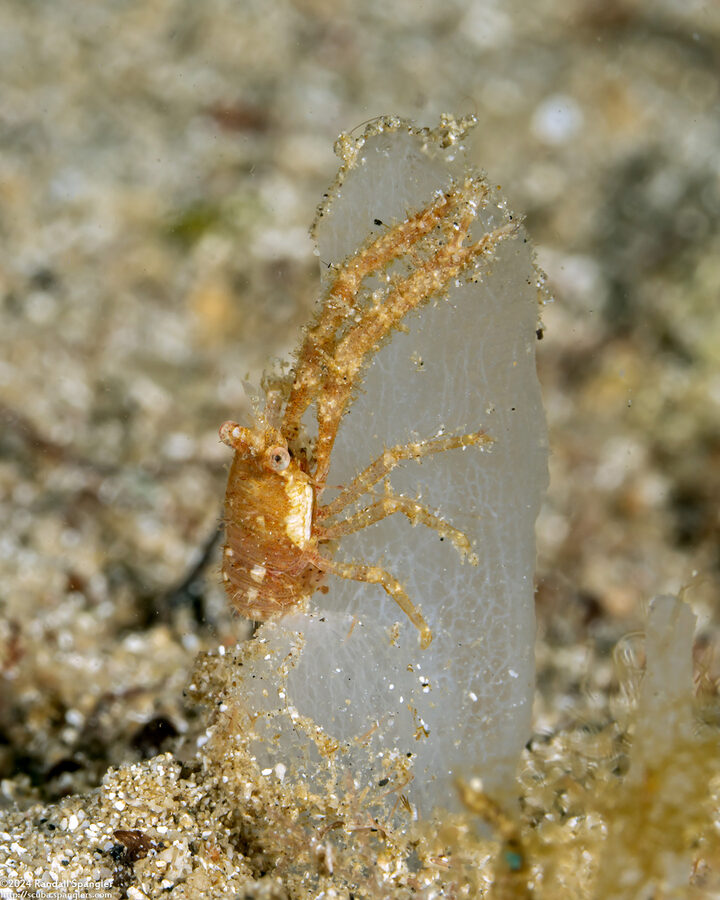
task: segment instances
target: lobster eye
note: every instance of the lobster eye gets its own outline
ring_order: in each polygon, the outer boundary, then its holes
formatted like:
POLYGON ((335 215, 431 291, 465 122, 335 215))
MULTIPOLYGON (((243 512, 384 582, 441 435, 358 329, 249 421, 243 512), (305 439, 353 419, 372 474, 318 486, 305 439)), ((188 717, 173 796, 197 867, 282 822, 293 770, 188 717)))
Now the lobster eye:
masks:
POLYGON ((276 446, 270 448, 267 452, 267 458, 269 466, 272 470, 279 473, 285 471, 288 467, 290 463, 290 456, 289 451, 284 447, 280 446, 276 446))

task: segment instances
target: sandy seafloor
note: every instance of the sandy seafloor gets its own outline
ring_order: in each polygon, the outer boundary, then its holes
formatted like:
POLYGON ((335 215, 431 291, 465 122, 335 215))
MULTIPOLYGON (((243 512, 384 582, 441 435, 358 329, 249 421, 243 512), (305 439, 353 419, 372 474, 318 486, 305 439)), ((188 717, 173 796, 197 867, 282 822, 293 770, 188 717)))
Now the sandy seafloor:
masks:
MULTIPOLYGON (((229 612, 219 585, 216 550, 195 579, 187 574, 200 561, 220 515, 228 453, 217 441, 217 425, 248 410, 242 379, 257 379, 269 357, 288 355, 317 298, 317 263, 307 231, 318 201, 335 174, 334 139, 374 116, 393 113, 433 125, 442 111, 477 115, 471 155, 523 214, 554 295, 537 353, 551 435, 551 486, 539 524, 537 734, 554 734, 580 721, 589 732, 610 723, 619 688, 611 652, 618 640, 639 631, 651 596, 683 590, 699 617, 695 664, 704 693, 715 696, 720 568, 720 5, 711 1, 587 0, 400 2, 205 0, 83 3, 78 0, 5 0, 0 7, 0 795, 8 861, 48 849, 58 870, 72 868, 79 801, 63 799, 95 789, 111 765, 141 764, 106 776, 103 803, 90 801, 98 832, 122 859, 98 855, 98 877, 114 872, 110 896, 140 897, 141 872, 108 835, 129 827, 121 795, 128 778, 153 780, 169 804, 189 805, 174 787, 192 755, 182 741, 199 716, 182 696, 197 653, 247 636, 247 625, 229 612)), ((218 863, 222 853, 203 829, 198 803, 185 813, 187 858, 168 860, 166 880, 145 876, 167 896, 202 896, 203 886, 188 887, 192 855, 218 863)), ((301 896, 252 855, 249 837, 226 866, 218 896, 301 896)))

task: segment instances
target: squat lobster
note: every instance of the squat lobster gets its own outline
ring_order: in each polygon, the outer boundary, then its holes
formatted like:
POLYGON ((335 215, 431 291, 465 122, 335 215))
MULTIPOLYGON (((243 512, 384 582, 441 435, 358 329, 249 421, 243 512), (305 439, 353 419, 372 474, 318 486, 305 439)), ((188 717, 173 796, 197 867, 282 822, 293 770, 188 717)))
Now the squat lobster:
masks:
POLYGON ((324 574, 382 585, 418 629, 423 649, 433 640, 430 627, 396 578, 379 566, 335 561, 322 553, 323 545, 400 512, 414 524, 420 523, 451 539, 462 556, 478 564, 467 537, 417 501, 392 493, 386 481, 384 496, 345 518, 336 518, 386 477, 401 462, 456 448, 490 445, 493 439, 482 431, 418 441, 391 447, 359 474, 327 504, 321 504, 337 432, 368 355, 376 351, 382 339, 412 310, 445 290, 451 281, 468 272, 479 259, 491 257, 500 242, 516 233, 517 224, 508 222, 471 244, 468 233, 489 190, 485 182, 474 177, 442 194, 423 210, 388 228, 340 264, 319 311, 305 333, 293 373, 267 385, 267 406, 252 429, 227 421, 220 429, 221 440, 236 451, 229 475, 225 504, 226 541, 223 559, 223 578, 230 600, 239 613, 260 622, 306 606, 311 595, 321 587, 324 574), (305 438, 300 420, 313 403, 316 407, 318 434, 314 443, 305 438), (377 276, 385 287, 370 294, 362 291, 365 278, 377 276), (410 266, 404 275, 389 274, 389 266, 409 256, 410 266))

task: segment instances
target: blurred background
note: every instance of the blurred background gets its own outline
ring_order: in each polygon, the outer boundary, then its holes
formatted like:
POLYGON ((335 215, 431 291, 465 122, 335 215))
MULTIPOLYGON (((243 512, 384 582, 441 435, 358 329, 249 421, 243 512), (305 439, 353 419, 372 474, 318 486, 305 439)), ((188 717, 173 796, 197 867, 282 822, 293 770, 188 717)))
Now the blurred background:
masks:
POLYGON ((655 593, 684 590, 701 620, 696 659, 705 690, 715 691, 720 559, 720 8, 714 0, 383 0, 104 0, 3 0, 0 14, 0 803, 54 797, 96 784, 107 765, 155 755, 190 725, 181 694, 197 650, 244 637, 247 625, 230 614, 218 583, 216 551, 211 544, 221 510, 228 453, 217 441, 217 425, 249 411, 242 380, 257 381, 268 359, 290 353, 318 295, 318 264, 307 232, 316 207, 335 174, 334 140, 378 115, 397 114, 433 126, 442 112, 477 116, 470 155, 524 216, 555 301, 545 309, 539 364, 551 434, 551 487, 538 526, 538 732, 548 732, 580 714, 601 727, 618 689, 611 648, 642 626, 646 604, 655 593))

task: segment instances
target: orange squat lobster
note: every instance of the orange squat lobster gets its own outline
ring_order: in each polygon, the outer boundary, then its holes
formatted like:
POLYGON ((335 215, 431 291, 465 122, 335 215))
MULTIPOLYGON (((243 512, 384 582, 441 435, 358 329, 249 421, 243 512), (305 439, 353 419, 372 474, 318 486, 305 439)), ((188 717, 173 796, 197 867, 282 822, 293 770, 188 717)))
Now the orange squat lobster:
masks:
POLYGON ((335 561, 322 553, 322 546, 398 512, 452 540, 462 557, 478 564, 467 537, 415 500, 392 493, 386 481, 383 496, 344 518, 337 518, 381 481, 401 462, 456 448, 493 443, 483 431, 418 441, 389 448, 326 504, 321 503, 337 431, 367 358, 406 314, 446 289, 449 283, 471 270, 479 260, 490 258, 500 242, 516 233, 518 225, 509 222, 471 243, 468 234, 489 189, 482 179, 469 179, 439 196, 428 207, 384 231, 338 266, 322 306, 305 333, 293 373, 266 386, 267 406, 253 429, 228 421, 220 428, 220 439, 235 451, 228 482, 225 504, 226 541, 223 559, 223 579, 231 602, 242 615, 259 622, 306 607, 308 599, 320 587, 324 574, 382 585, 419 631, 423 649, 433 640, 430 628, 397 579, 379 566, 335 561), (319 433, 314 443, 305 436, 300 420, 314 402, 319 433), (384 281, 384 291, 362 292, 363 281, 373 275, 384 281), (408 256, 410 265, 402 276, 389 274, 388 267, 408 256))

